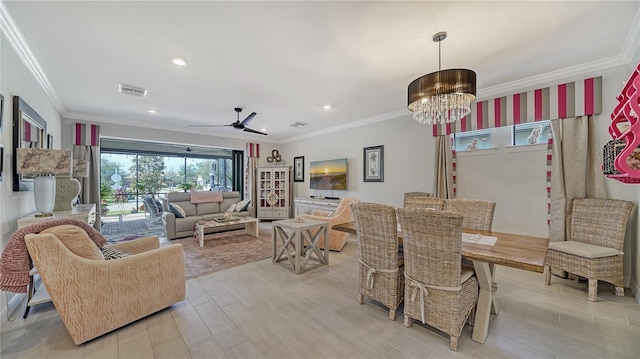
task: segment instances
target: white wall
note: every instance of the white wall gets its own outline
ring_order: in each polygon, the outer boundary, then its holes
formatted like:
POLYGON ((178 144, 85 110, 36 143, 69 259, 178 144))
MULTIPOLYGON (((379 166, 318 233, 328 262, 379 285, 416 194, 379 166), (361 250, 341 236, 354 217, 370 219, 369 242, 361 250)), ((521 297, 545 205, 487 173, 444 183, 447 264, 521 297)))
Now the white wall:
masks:
MULTIPOLYGON (((54 148, 61 148, 61 116, 38 83, 21 61, 17 54, 5 38, 4 34, 0 31, 0 91, 4 97, 4 107, 2 132, 0 136, 0 144, 4 145, 3 180, 0 184, 0 224, 1 248, 4 248, 11 235, 17 228, 17 219, 36 211, 32 192, 12 192, 12 163, 14 154, 12 132, 13 105, 12 104, 13 96, 20 96, 37 112, 47 121, 47 133, 54 135, 54 148)), ((6 295, 0 295, 0 307, 4 314, 6 307, 6 301, 14 296, 5 291, 6 295)), ((3 319, 7 317, 3 314, 3 319)))
POLYGON ((343 197, 352 196, 364 201, 386 203, 397 206, 403 206, 403 193, 407 191, 418 191, 433 192, 434 142, 430 129, 417 123, 409 115, 364 126, 284 144, 281 153, 289 163, 293 163, 293 157, 304 156, 305 164, 305 182, 294 182, 294 196, 301 197, 316 195, 343 197), (336 159, 348 158, 348 191, 310 190, 309 185, 309 162, 336 159), (363 182, 363 148, 379 145, 384 145, 384 182, 363 182))

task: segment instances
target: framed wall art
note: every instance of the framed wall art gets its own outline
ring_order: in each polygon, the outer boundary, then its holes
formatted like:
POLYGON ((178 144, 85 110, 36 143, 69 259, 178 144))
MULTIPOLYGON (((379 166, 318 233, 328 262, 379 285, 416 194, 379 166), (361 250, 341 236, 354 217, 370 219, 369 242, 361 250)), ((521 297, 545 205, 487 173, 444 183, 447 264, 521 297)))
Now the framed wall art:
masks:
POLYGON ((3 129, 3 122, 4 104, 4 99, 3 95, 0 94, 0 133, 2 133, 3 129))
POLYGON ((294 182, 304 182, 304 156, 300 156, 298 157, 294 157, 294 182))
POLYGON ((4 156, 4 146, 2 145, 0 145, 0 182, 4 181, 3 180, 3 172, 4 160, 3 162, 4 156))
POLYGON ((384 182, 384 145, 379 146, 367 147, 363 149, 363 182, 384 182))
POLYGON ((46 120, 42 117, 21 98, 18 96, 13 96, 13 146, 14 150, 13 163, 13 191, 29 191, 33 190, 33 183, 35 176, 29 175, 18 174, 16 170, 17 166, 17 158, 16 154, 18 148, 46 148, 46 133, 47 125, 46 120))

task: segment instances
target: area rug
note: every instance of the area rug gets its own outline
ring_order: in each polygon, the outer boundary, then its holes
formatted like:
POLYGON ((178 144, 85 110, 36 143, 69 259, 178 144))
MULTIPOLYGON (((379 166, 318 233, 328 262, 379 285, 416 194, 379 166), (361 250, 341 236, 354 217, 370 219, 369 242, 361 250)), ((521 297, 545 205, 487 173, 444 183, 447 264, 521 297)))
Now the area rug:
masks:
POLYGON ((185 260, 185 279, 192 279, 219 271, 246 264, 270 257, 272 253, 272 226, 270 222, 259 223, 259 234, 258 238, 246 234, 244 229, 230 231, 206 235, 203 248, 191 237, 163 242, 161 246, 173 244, 183 244, 185 260))

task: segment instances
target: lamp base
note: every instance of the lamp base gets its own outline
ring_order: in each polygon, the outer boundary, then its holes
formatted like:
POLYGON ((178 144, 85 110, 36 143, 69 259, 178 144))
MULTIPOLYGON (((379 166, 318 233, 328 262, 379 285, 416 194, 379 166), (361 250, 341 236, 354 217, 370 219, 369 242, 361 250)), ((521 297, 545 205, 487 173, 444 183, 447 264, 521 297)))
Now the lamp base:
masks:
POLYGON ((56 179, 56 185, 55 202, 54 211, 71 210, 73 203, 80 193, 81 189, 81 184, 77 179, 68 177, 64 177, 58 176, 56 179))
POLYGON ((38 218, 45 217, 53 217, 53 213, 37 213, 33 216, 38 218))
POLYGON ((51 176, 40 176, 35 178, 34 183, 34 192, 35 206, 37 211, 41 214, 48 215, 52 215, 54 207, 56 186, 56 181, 55 177, 51 176))

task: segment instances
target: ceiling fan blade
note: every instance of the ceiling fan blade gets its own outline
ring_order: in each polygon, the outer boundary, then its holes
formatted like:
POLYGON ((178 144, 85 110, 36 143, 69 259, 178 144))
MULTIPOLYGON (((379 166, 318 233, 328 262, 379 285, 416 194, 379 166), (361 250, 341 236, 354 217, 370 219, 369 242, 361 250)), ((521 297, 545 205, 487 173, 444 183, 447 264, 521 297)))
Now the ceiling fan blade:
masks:
POLYGON ((264 135, 269 135, 266 133, 262 132, 246 127, 244 127, 243 130, 248 132, 264 135))
POLYGON ((188 127, 222 127, 231 126, 233 125, 188 125, 188 127))
POLYGON ((256 112, 253 112, 245 118, 241 123, 243 125, 248 125, 249 123, 257 114, 256 112))

